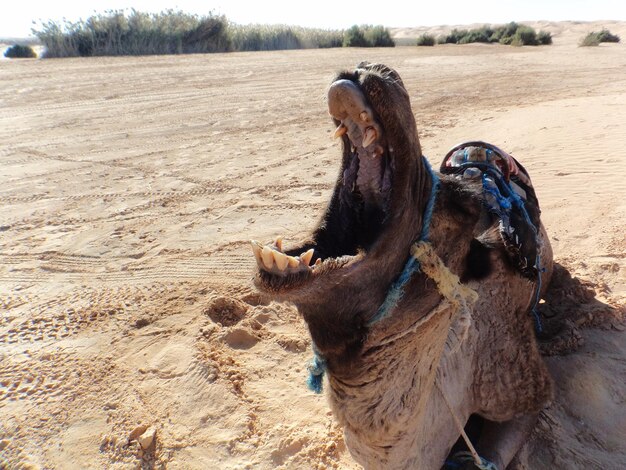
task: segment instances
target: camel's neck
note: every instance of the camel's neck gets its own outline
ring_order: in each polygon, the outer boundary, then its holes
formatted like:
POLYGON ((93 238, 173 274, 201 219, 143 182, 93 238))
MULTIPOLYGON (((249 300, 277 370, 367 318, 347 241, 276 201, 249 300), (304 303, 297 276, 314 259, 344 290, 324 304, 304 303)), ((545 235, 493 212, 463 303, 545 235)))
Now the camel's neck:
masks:
POLYGON ((397 171, 395 177, 393 199, 391 208, 393 212, 386 222, 387 226, 369 249, 349 271, 327 272, 309 281, 301 291, 294 289, 289 299, 295 303, 308 325, 312 338, 321 354, 335 370, 341 369, 346 373, 351 373, 351 365, 346 366, 361 347, 368 332, 368 323, 383 303, 390 288, 401 274, 410 255, 411 245, 420 238, 423 226, 424 215, 431 195, 432 182, 430 173, 421 157, 416 156, 406 171, 397 171))
POLYGON ((455 309, 446 304, 441 303, 428 313, 429 317, 414 331, 410 330, 414 323, 407 322, 409 315, 402 315, 400 323, 406 323, 404 332, 398 329, 397 321, 392 321, 371 331, 360 359, 354 366, 353 374, 348 380, 329 375, 331 406, 344 428, 346 443, 356 460, 367 468, 425 468, 421 459, 428 458, 429 453, 423 449, 425 433, 421 432, 428 421, 427 413, 433 399, 435 375, 439 366, 455 309), (391 334, 390 323, 395 323, 391 334))

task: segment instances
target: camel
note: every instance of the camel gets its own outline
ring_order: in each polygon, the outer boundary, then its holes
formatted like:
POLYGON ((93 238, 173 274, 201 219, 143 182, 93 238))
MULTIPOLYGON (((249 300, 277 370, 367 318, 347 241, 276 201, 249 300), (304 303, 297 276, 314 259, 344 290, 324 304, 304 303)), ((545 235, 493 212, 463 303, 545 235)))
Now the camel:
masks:
POLYGON ((552 399, 552 381, 537 347, 531 308, 547 286, 552 270, 552 251, 545 231, 538 221, 538 205, 527 210, 537 224, 533 240, 540 265, 530 266, 536 277, 521 271, 505 242, 501 218, 486 208, 486 193, 481 178, 466 178, 464 174, 442 174, 431 170, 422 152, 407 90, 397 72, 381 64, 360 63, 354 70, 338 74, 328 92, 328 108, 343 146, 341 168, 328 208, 310 237, 294 248, 284 250, 282 238, 268 244, 251 242, 258 266, 254 285, 273 300, 293 302, 307 324, 316 356, 312 370, 312 385, 319 390, 322 372, 327 372, 327 394, 332 411, 343 428, 345 442, 353 458, 367 469, 441 469, 470 417, 479 417, 481 430, 477 437, 468 437, 474 459, 463 468, 506 468, 527 436, 540 410, 552 399))

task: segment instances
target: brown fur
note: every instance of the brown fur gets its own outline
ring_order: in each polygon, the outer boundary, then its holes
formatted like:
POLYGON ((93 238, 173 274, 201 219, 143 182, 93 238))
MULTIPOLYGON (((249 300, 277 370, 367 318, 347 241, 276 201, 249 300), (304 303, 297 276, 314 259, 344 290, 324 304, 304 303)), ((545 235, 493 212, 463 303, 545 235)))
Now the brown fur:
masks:
MULTIPOLYGON (((535 285, 514 271, 500 246, 486 250, 479 255, 490 268, 474 279, 467 267, 477 237, 483 232, 480 188, 450 177, 442 177, 430 230, 430 242, 449 270, 463 278, 480 296, 472 311, 458 313, 451 305, 446 306, 434 282, 421 273, 413 275, 398 306, 389 317, 370 327, 366 326, 381 304, 390 286, 402 270, 422 226, 422 217, 432 184, 423 162, 417 132, 407 93, 397 73, 381 65, 361 64, 355 72, 339 75, 357 82, 384 128, 394 178, 385 217, 369 243, 355 248, 351 233, 359 223, 351 221, 350 204, 341 177, 350 160, 350 142, 345 135, 342 170, 326 214, 309 241, 287 253, 298 254, 312 246, 324 263, 316 271, 281 277, 259 270, 256 285, 277 300, 294 301, 307 323, 316 346, 328 363, 329 395, 334 414, 344 427, 347 445, 356 460, 368 468, 439 468, 459 434, 434 382, 450 400, 457 416, 464 422, 473 412, 493 421, 505 421, 539 411, 551 397, 551 382, 536 345, 529 308, 535 285), (436 307, 440 310, 410 334, 402 334, 418 321, 428 316, 436 307)), ((545 232, 541 230, 542 258, 547 269, 543 276, 546 285, 551 273, 551 251, 545 232)))

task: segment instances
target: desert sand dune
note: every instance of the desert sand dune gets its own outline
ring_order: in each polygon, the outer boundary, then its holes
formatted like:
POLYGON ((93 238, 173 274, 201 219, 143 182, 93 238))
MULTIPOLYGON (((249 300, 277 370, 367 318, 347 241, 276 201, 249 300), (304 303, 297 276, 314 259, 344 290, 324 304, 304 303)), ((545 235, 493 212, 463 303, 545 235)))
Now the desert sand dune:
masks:
MULTIPOLYGON (((251 238, 268 241, 279 234, 296 241, 312 229, 328 199, 339 165, 339 147, 330 137, 332 128, 325 101, 326 88, 335 72, 364 60, 385 62, 399 71, 410 93, 425 153, 435 165, 450 147, 465 139, 484 139, 504 148, 523 162, 533 178, 557 261, 580 281, 563 278, 552 306, 571 320, 547 349, 549 364, 559 383, 556 402, 544 413, 530 442, 520 453, 519 469, 626 468, 625 344, 623 318, 626 295, 626 189, 620 171, 626 162, 626 49, 623 43, 578 49, 579 25, 551 24, 560 30, 553 47, 517 48, 496 45, 440 46, 432 48, 350 49, 153 57, 2 61, 0 71, 0 467, 12 468, 255 468, 355 468, 323 396, 313 395, 304 385, 311 344, 302 322, 290 305, 268 304, 250 287, 255 262, 247 241, 251 238), (145 450, 133 439, 142 434, 145 450)), ((611 22, 608 28, 624 37, 625 25, 611 22)))

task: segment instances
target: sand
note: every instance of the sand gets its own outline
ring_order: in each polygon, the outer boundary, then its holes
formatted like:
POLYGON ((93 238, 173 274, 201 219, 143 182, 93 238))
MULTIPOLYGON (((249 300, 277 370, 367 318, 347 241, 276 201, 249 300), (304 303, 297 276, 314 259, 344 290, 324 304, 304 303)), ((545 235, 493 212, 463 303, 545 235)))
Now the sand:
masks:
MULTIPOLYGON (((532 174, 558 262, 579 280, 565 282, 558 304, 575 313, 569 343, 547 359, 558 381, 558 394, 520 456, 521 469, 626 468, 626 345, 622 319, 626 297, 626 189, 622 175, 626 157, 626 45, 614 44, 579 49, 572 24, 556 24, 561 30, 553 46, 538 48, 476 45, 360 50, 324 50, 159 57, 3 61, 0 65, 0 441, 0 468, 211 468, 230 469, 307 468, 355 468, 324 397, 309 393, 304 384, 311 346, 303 323, 291 306, 264 302, 250 285, 255 264, 247 241, 251 238, 268 241, 279 234, 296 241, 313 228, 328 199, 339 166, 339 147, 330 137, 332 126, 326 111, 325 91, 334 73, 364 60, 385 62, 399 71, 410 93, 425 153, 435 165, 450 147, 463 139, 484 139, 501 146, 519 158, 532 174)), ((625 29, 622 23, 609 26, 617 34, 625 29)))

